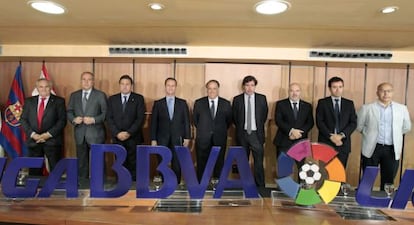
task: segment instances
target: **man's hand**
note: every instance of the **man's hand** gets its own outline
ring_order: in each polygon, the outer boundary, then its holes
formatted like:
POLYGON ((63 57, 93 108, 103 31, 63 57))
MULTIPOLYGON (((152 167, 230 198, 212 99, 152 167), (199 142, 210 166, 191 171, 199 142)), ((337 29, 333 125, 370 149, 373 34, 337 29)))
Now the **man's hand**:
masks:
POLYGON ((293 127, 290 133, 289 139, 294 140, 299 139, 301 138, 303 133, 305 132, 299 129, 294 129, 293 127))
POLYGON ((342 146, 343 144, 342 140, 343 136, 340 134, 331 134, 330 139, 336 146, 342 146))
POLYGON ((158 145, 156 140, 152 140, 151 142, 151 146, 157 146, 158 145))
POLYGON ((78 125, 82 123, 83 123, 83 118, 78 116, 79 117, 76 117, 73 121, 74 124, 78 125))
POLYGON ((190 139, 184 139, 183 144, 184 147, 188 147, 190 142, 190 139))
POLYGON ((123 141, 127 140, 130 136, 130 134, 128 132, 124 131, 120 132, 119 132, 116 137, 121 141, 123 141))
POLYGON ((95 123, 95 119, 92 117, 83 117, 83 123, 87 124, 88 125, 94 124, 95 123))

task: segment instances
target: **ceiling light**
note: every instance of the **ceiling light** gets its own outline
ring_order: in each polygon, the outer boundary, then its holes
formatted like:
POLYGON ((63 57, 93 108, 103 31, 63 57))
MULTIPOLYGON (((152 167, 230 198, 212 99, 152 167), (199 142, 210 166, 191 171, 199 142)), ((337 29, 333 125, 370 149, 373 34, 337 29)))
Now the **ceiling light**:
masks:
POLYGON ((65 13, 65 8, 62 6, 54 2, 50 1, 47 1, 35 0, 33 1, 29 1, 28 4, 33 8, 39 11, 50 14, 61 14, 65 13))
POLYGON ((157 11, 159 11, 163 9, 164 9, 165 6, 163 4, 159 3, 151 3, 148 5, 152 10, 157 11))
POLYGON ((381 9, 381 13, 386 14, 392 13, 398 10, 399 8, 396 6, 387 6, 389 7, 385 7, 381 9))
POLYGON ((281 0, 264 0, 266 1, 257 2, 259 3, 255 4, 255 8, 256 12, 260 14, 271 15, 278 14, 286 11, 291 6, 289 2, 281 0))

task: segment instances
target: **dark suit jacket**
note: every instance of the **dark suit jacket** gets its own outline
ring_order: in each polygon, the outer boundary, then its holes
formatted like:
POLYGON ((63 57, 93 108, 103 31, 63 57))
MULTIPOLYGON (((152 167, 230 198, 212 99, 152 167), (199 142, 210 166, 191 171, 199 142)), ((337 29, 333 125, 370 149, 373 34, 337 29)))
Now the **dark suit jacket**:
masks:
MULTIPOLYGON (((255 92, 255 115, 257 131, 257 135, 260 141, 264 144, 265 140, 264 125, 267 120, 268 112, 268 108, 267 101, 265 95, 260 94, 255 92)), ((236 130, 237 143, 241 143, 240 140, 244 137, 245 109, 244 92, 242 94, 235 96, 233 100, 232 110, 233 112, 233 118, 236 130)))
POLYGON ((27 136, 27 143, 28 147, 32 147, 36 146, 35 141, 29 136, 34 132, 40 134, 48 132, 53 136, 45 142, 45 145, 54 146, 58 146, 63 144, 63 130, 66 124, 65 100, 62 98, 54 95, 50 95, 50 97, 45 108, 41 125, 41 129, 38 128, 37 120, 38 104, 38 96, 29 97, 25 101, 21 118, 21 122, 25 132, 27 136))
POLYGON ((185 100, 175 97, 174 112, 172 121, 169 117, 166 99, 165 97, 154 102, 152 111, 151 126, 151 140, 156 140, 158 145, 167 146, 171 143, 173 145, 183 145, 183 139, 190 139, 191 137, 190 123, 188 106, 185 100))
POLYGON ((138 143, 142 143, 143 141, 142 127, 143 127, 145 116, 145 105, 143 96, 139 94, 132 92, 129 97, 125 107, 125 111, 123 113, 122 106, 122 101, 120 93, 110 96, 108 100, 107 123, 111 132, 112 140, 117 140, 116 136, 119 132, 124 131, 128 132, 131 136, 130 135, 130 139, 134 139, 138 143))
POLYGON ((275 122, 278 127, 276 135, 274 139, 274 144, 284 148, 288 148, 298 141, 302 139, 306 139, 308 137, 308 133, 312 128, 314 124, 312 109, 312 107, 310 103, 300 100, 299 103, 299 110, 297 120, 295 120, 293 110, 289 98, 287 98, 276 102, 275 118, 275 122), (299 129, 303 131, 302 138, 297 140, 289 140, 289 133, 292 128, 299 129))
POLYGON ((229 101, 223 98, 219 97, 218 100, 218 104, 214 121, 211 115, 210 110, 210 106, 209 102, 208 97, 203 97, 196 100, 194 105, 193 114, 193 118, 194 124, 196 128, 196 142, 202 143, 207 141, 209 144, 212 136, 213 142, 217 145, 225 145, 227 142, 227 131, 232 122, 232 117, 231 106, 229 101))
POLYGON ((316 111, 316 120, 317 126, 319 130, 318 141, 332 146, 339 151, 350 152, 351 150, 351 136, 352 132, 356 129, 357 123, 357 118, 353 101, 346 99, 342 97, 341 100, 340 110, 339 133, 344 133, 346 137, 342 139, 343 145, 338 147, 335 146, 330 140, 330 134, 334 133, 335 127, 335 119, 332 99, 330 96, 319 100, 316 111))
POLYGON ((106 115, 107 110, 107 106, 106 97, 105 93, 93 88, 89 96, 85 112, 83 111, 82 106, 82 90, 78 90, 71 94, 67 111, 67 117, 70 123, 74 124, 74 132, 76 144, 82 144, 85 138, 87 143, 92 144, 105 142, 105 130, 104 123, 106 115), (73 122, 74 118, 79 116, 83 117, 86 116, 93 117, 95 120, 95 124, 87 125, 83 124, 75 125, 73 122))

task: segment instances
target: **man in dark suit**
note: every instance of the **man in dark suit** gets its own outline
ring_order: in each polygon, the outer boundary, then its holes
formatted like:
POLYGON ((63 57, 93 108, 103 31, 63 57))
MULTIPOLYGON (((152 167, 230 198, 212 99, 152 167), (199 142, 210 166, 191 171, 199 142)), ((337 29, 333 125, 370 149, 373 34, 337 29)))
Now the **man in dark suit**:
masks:
MULTIPOLYGON (((51 82, 41 77, 36 83, 36 87, 40 95, 27 98, 25 101, 21 118, 21 123, 28 138, 26 143, 28 147, 30 157, 42 157, 46 156, 49 162, 50 170, 54 169, 57 163, 62 157, 63 134, 63 130, 66 124, 65 100, 62 98, 51 94, 51 82)), ((42 176, 42 168, 29 168, 29 175, 42 176)))
POLYGON ((172 168, 176 175, 178 184, 180 184, 181 178, 181 170, 177 156, 174 149, 175 146, 183 146, 188 147, 191 136, 189 113, 188 105, 184 99, 177 98, 175 94, 177 83, 176 79, 170 77, 165 80, 165 87, 166 97, 165 97, 154 102, 151 121, 151 143, 153 146, 158 145, 166 146, 172 150, 172 154, 173 156, 171 164, 172 168))
POLYGON ((132 78, 128 75, 124 75, 119 78, 120 93, 110 96, 108 100, 107 122, 111 133, 112 139, 114 144, 119 144, 125 147, 127 151, 127 157, 124 165, 131 173, 133 180, 136 180, 136 146, 143 143, 143 138, 142 129, 145 117, 145 105, 143 96, 134 92, 132 92, 133 82, 132 78))
POLYGON ((292 83, 289 87, 289 97, 285 99, 276 102, 275 118, 275 122, 278 127, 276 135, 274 139, 274 143, 277 149, 277 158, 281 152, 286 153, 293 144, 301 140, 308 138, 308 133, 312 128, 314 124, 312 109, 311 104, 300 99, 301 91, 301 86, 297 83, 292 83))
POLYGON ((89 178, 89 160, 90 144, 101 144, 105 142, 105 129, 104 125, 107 109, 106 94, 94 88, 94 74, 91 72, 83 72, 81 75, 81 81, 82 89, 76 91, 71 94, 67 111, 67 117, 69 121, 74 127, 74 134, 75 138, 78 162, 78 173, 79 177, 85 179, 89 178))
POLYGON ((257 81, 254 76, 249 75, 243 78, 242 85, 245 92, 235 97, 234 96, 232 108, 234 122, 236 129, 236 136, 237 144, 245 148, 248 158, 251 150, 253 152, 254 164, 254 173, 256 185, 259 187, 265 187, 264 172, 263 162, 264 156, 264 150, 263 146, 265 139, 264 124, 266 123, 268 115, 268 107, 266 97, 263 95, 255 92, 257 81))
POLYGON ((319 142, 327 144, 333 147, 338 153, 337 157, 346 168, 349 153, 351 150, 351 134, 356 129, 357 123, 357 117, 353 101, 342 97, 344 82, 340 77, 333 77, 328 81, 328 85, 331 95, 331 96, 319 100, 316 111, 316 122, 319 130, 318 141, 319 142))
POLYGON ((214 178, 219 178, 224 163, 224 159, 227 141, 227 131, 232 122, 232 115, 230 102, 223 98, 219 97, 219 89, 220 85, 217 80, 211 80, 206 83, 207 92, 207 96, 200 98, 195 101, 193 112, 193 119, 196 130, 196 149, 197 171, 198 178, 200 181, 203 174, 211 151, 211 147, 216 146, 221 147, 220 153, 216 163, 213 175, 214 178))

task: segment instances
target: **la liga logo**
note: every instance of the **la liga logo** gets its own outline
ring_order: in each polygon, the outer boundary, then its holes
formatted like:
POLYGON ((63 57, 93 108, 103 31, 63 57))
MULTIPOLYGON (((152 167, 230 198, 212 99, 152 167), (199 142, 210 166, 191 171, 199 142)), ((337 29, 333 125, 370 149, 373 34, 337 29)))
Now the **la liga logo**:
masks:
POLYGON ((295 199, 295 203, 301 205, 313 205, 323 202, 327 204, 335 198, 341 187, 341 183, 346 181, 346 172, 340 160, 336 157, 337 153, 333 148, 327 145, 318 143, 312 143, 308 140, 298 142, 294 145, 286 153, 281 153, 278 159, 278 178, 276 182, 281 190, 288 196, 293 199, 295 199), (301 184, 297 183, 291 176, 294 172, 293 165, 298 164, 299 179, 301 180, 301 184), (321 178, 325 176, 325 180, 321 178))

